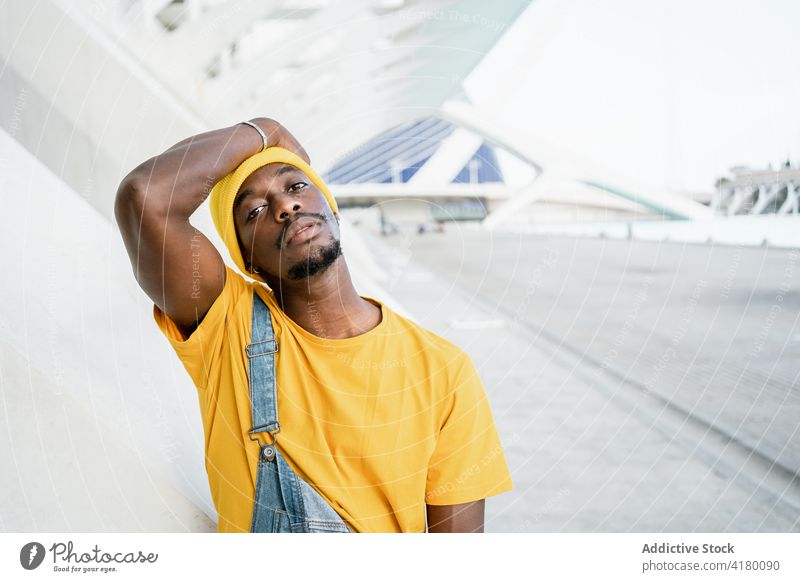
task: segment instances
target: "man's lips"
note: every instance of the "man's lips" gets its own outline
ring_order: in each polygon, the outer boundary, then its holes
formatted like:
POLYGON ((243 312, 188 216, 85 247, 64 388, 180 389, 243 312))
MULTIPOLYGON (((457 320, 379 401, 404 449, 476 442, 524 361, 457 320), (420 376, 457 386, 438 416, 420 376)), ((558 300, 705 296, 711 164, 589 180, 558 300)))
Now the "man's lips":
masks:
POLYGON ((303 242, 313 237, 318 229, 319 221, 312 218, 301 218, 291 224, 288 228, 285 235, 284 240, 286 244, 292 244, 298 242, 303 242))

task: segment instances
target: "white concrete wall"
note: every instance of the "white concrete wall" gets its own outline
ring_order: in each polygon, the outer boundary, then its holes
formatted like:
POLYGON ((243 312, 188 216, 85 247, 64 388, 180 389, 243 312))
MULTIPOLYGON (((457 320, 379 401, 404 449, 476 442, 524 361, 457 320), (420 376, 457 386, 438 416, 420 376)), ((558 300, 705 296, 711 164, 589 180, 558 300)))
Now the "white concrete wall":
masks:
POLYGON ((105 30, 103 17, 110 6, 95 1, 95 18, 86 16, 74 5, 55 0, 36 2, 0 2, 0 128, 4 129, 106 217, 111 218, 114 194, 121 178, 141 162, 190 135, 208 129, 201 116, 114 40, 114 31, 105 30))
POLYGON ((696 243, 722 244, 742 246, 759 246, 765 244, 773 247, 790 248, 800 248, 800 216, 780 216, 772 214, 757 216, 745 216, 719 217, 711 221, 702 222, 671 220, 597 222, 582 224, 561 224, 515 225, 511 228, 537 234, 555 234, 559 235, 616 238, 628 238, 645 241, 666 241, 696 243))
POLYGON ((152 303, 137 289, 119 233, 115 227, 7 134, 0 131, 0 271, 4 274, 0 294, 4 308, 0 324, 0 415, 4 429, 0 435, 0 529, 6 531, 203 531, 214 529, 214 515, 204 470, 203 435, 194 386, 151 320, 152 303))

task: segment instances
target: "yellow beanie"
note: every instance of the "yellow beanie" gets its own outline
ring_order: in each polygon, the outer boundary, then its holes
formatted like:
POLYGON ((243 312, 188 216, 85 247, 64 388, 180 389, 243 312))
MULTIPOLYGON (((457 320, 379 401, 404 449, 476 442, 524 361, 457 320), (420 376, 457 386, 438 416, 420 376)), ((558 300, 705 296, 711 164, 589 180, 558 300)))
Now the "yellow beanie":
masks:
POLYGON ((233 203, 242 184, 254 171, 270 163, 283 163, 291 165, 302 171, 324 195, 333 212, 338 214, 338 208, 336 202, 325 183, 315 171, 301 158, 291 151, 278 147, 271 147, 248 158, 243 162, 232 172, 215 184, 211 191, 209 198, 211 213, 216 228, 237 267, 246 275, 263 282, 262 278, 255 273, 248 272, 240 249, 233 218, 233 203))

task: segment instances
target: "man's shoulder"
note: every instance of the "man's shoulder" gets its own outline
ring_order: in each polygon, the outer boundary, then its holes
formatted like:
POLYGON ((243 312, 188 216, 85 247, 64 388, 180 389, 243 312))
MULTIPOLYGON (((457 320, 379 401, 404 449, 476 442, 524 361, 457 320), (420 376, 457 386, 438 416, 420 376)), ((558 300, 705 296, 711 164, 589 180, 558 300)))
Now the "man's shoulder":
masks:
POLYGON ((396 312, 384 304, 384 308, 394 320, 397 340, 407 342, 418 345, 421 349, 420 356, 432 359, 439 359, 451 366, 460 365, 469 360, 468 354, 456 344, 417 322, 396 312))
POLYGON ((266 284, 251 279, 243 275, 236 269, 226 265, 226 291, 237 301, 245 301, 252 303, 254 293, 258 293, 272 310, 279 309, 275 301, 273 291, 266 284))
POLYGON ((256 285, 262 285, 244 276, 236 269, 227 264, 225 265, 226 277, 226 284, 229 280, 235 288, 242 289, 252 288, 256 285))
POLYGON ((153 315, 157 325, 184 362, 189 361, 200 361, 206 364, 219 354, 219 346, 230 343, 222 340, 226 334, 236 336, 237 330, 241 329, 248 317, 248 306, 252 301, 252 284, 232 269, 226 265, 226 279, 222 290, 195 329, 187 336, 183 332, 170 317, 154 304, 153 315))

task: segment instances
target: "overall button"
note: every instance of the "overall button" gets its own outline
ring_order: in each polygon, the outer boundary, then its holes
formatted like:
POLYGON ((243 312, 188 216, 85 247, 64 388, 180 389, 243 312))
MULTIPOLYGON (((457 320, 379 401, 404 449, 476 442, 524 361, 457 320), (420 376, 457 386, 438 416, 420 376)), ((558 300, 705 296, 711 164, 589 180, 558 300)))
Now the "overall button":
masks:
POLYGON ((266 460, 272 462, 275 458, 275 450, 274 445, 266 445, 261 447, 261 451, 262 457, 266 460))

